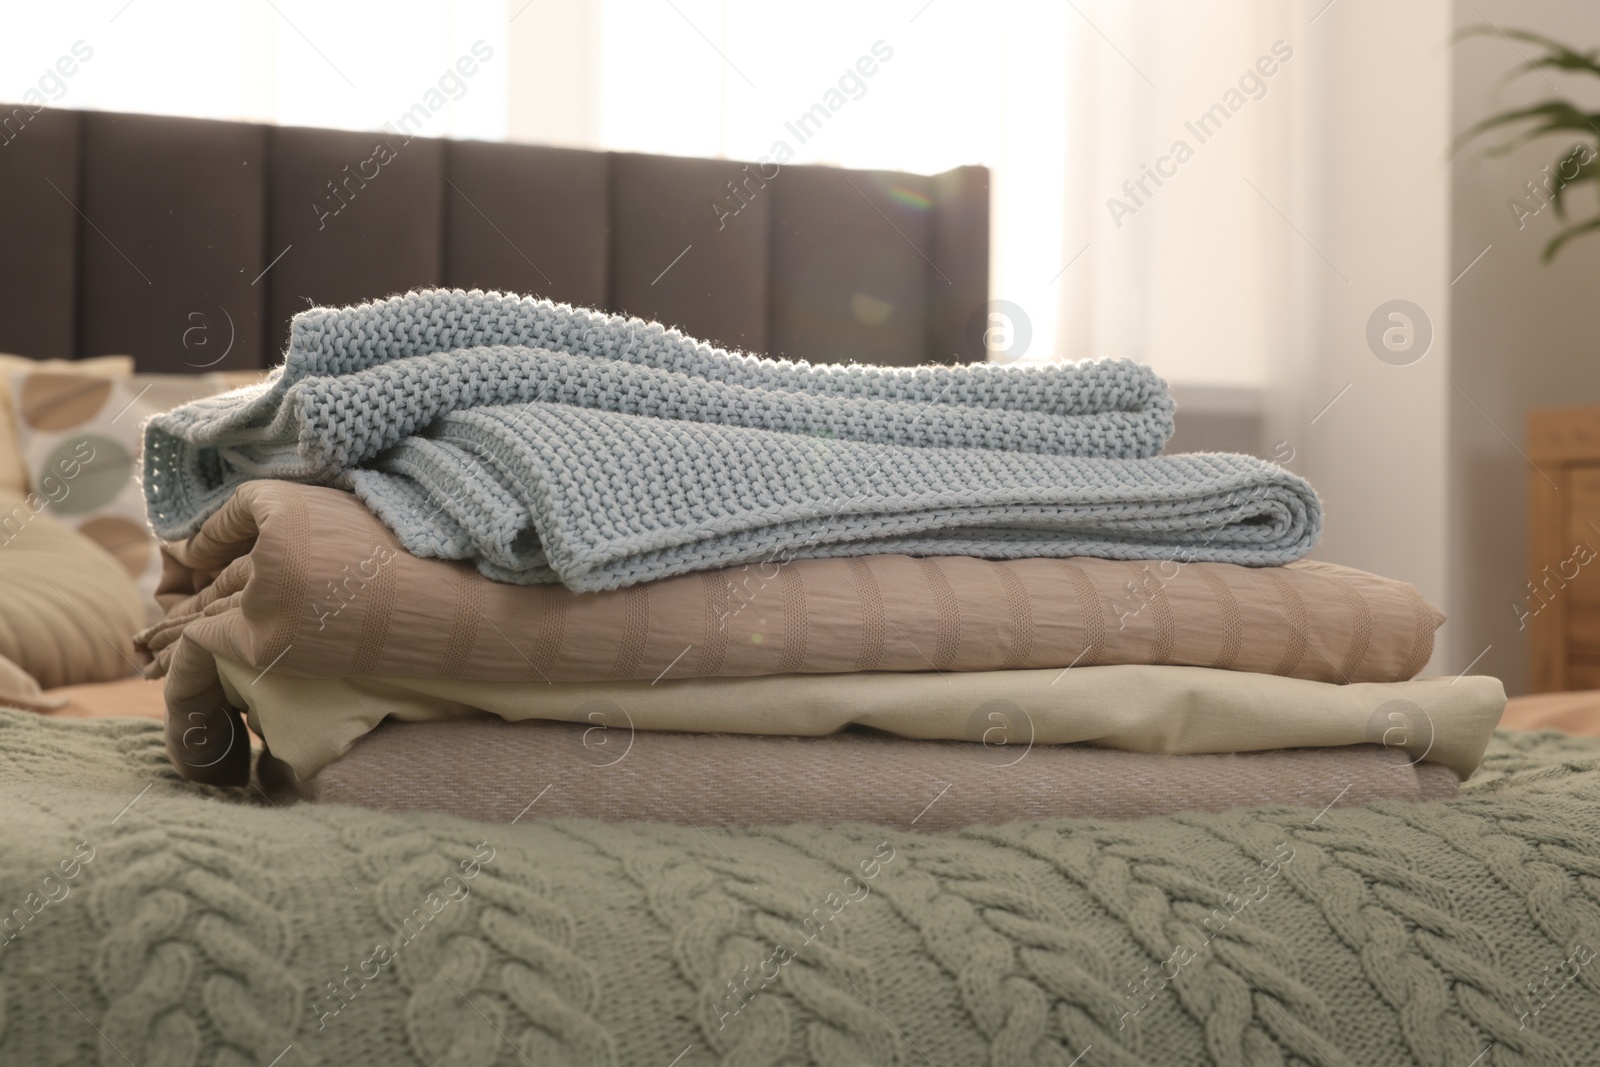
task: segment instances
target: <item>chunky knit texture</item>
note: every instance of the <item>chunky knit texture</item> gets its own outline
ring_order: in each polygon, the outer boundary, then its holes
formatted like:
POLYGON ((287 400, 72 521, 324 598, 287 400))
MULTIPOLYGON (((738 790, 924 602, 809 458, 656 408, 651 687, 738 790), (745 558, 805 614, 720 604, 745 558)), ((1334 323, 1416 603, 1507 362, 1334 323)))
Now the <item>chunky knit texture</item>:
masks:
POLYGON ((232 801, 178 778, 165 762, 158 723, 56 721, 0 711, 0 905, 19 908, 80 841, 95 849, 63 898, 31 915, 0 949, 0 1064, 194 1065, 851 1064, 1124 1064, 1432 1066, 1503 1065, 1589 1065, 1600 1042, 1600 743, 1542 735, 1499 735, 1483 776, 1454 801, 1355 808, 1275 807, 1097 825, 1058 819, 939 836, 858 825, 729 831, 662 824, 540 820, 536 804, 517 825, 232 801), (461 861, 490 853, 462 899, 413 919, 461 861), (387 964, 370 964, 376 943, 397 944, 402 928, 415 932, 387 964), (1170 962, 1183 944, 1199 946, 1192 960, 1170 962))
POLYGON ((1173 404, 1160 378, 1126 359, 1025 368, 810 366, 729 353, 655 324, 502 294, 431 290, 346 309, 315 309, 295 317, 285 364, 261 387, 182 406, 147 425, 144 484, 151 521, 163 538, 188 537, 245 479, 271 477, 353 487, 414 554, 476 561, 491 577, 518 582, 564 581, 575 589, 605 589, 691 570, 770 559, 886 552, 968 554, 999 558, 1092 554, 1141 559, 1173 556, 1261 565, 1287 562, 1309 551, 1320 529, 1320 507, 1309 485, 1280 469, 1242 455, 1152 459, 1171 433, 1173 404))
POLYGON ((609 589, 693 571, 783 560, 890 553, 1007 559, 1078 556, 1270 565, 1295 561, 1312 548, 1320 530, 1320 504, 1302 478, 1252 457, 1208 453, 1125 460, 829 441, 793 434, 658 420, 538 402, 447 414, 427 437, 410 438, 383 456, 376 469, 349 472, 355 492, 416 556, 474 560, 490 579, 525 583, 560 581, 578 591, 609 589))

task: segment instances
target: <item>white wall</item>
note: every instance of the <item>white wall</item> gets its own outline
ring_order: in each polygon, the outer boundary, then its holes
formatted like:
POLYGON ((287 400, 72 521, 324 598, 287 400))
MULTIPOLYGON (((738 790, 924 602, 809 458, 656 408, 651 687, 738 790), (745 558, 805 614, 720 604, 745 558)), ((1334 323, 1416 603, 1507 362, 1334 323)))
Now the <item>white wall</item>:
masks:
MULTIPOLYGON (((1296 138, 1305 146, 1298 195, 1277 206, 1303 235, 1293 235, 1298 290, 1288 317, 1291 349, 1274 367, 1268 416, 1268 437, 1295 449, 1291 468, 1309 477, 1327 505, 1326 534, 1313 556, 1409 581, 1449 614, 1456 608, 1448 579, 1451 550, 1447 430, 1451 345, 1449 306, 1449 183, 1443 157, 1450 131, 1449 0, 1419 0, 1399 6, 1382 0, 1338 0, 1304 30, 1305 99, 1296 138), (1366 342, 1367 319, 1379 305, 1398 297, 1419 304, 1432 320, 1434 339, 1425 357, 1408 367, 1380 362, 1366 342)), ((1452 623, 1439 633, 1429 673, 1456 673, 1466 665, 1452 623)))
MULTIPOLYGON (((1569 244, 1552 264, 1539 263, 1540 250, 1560 226, 1551 208, 1525 220, 1521 230, 1505 201, 1525 194, 1522 187, 1581 138, 1567 135, 1543 138, 1500 159, 1490 159, 1468 147, 1452 162, 1452 261, 1458 272, 1487 246, 1493 247, 1453 288, 1451 332, 1454 338, 1450 436, 1452 502, 1450 527, 1457 549, 1451 564, 1452 626, 1460 649, 1468 658, 1489 647, 1475 671, 1500 676, 1512 693, 1526 691, 1528 650, 1509 602, 1523 598, 1528 569, 1527 500, 1532 467, 1517 450, 1524 444, 1527 411, 1537 408, 1600 404, 1600 357, 1597 353, 1594 310, 1600 267, 1600 234, 1569 244)), ((1530 75, 1495 93, 1493 82, 1524 57, 1506 40, 1495 37, 1466 40, 1454 48, 1454 127, 1464 129, 1487 114, 1557 96, 1570 96, 1591 106, 1600 95, 1600 79, 1530 75)), ((1504 29, 1530 29, 1584 50, 1600 45, 1600 7, 1547 0, 1457 0, 1455 14, 1459 26, 1479 25, 1485 17, 1504 29)), ((1573 199, 1579 219, 1593 214, 1597 197, 1590 186, 1573 199)))

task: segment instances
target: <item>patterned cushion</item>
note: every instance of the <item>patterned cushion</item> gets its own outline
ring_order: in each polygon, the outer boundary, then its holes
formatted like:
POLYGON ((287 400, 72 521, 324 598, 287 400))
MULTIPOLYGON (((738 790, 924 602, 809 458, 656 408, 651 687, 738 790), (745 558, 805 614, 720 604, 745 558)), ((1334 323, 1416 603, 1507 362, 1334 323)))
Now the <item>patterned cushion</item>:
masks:
POLYGON ((105 378, 123 378, 132 374, 134 365, 132 356, 105 356, 75 361, 63 360, 35 360, 23 356, 0 353, 0 499, 13 500, 23 498, 29 491, 28 471, 22 455, 19 434, 14 422, 12 398, 10 388, 12 375, 42 372, 83 375, 105 378))
POLYGON ((137 583, 153 622, 162 615, 153 597, 162 571, 157 541, 147 521, 137 474, 140 468, 143 423, 152 415, 180 404, 258 381, 262 372, 217 372, 199 375, 134 375, 116 378, 67 373, 53 368, 10 375, 12 409, 31 492, 43 497, 52 513, 110 552, 137 583))

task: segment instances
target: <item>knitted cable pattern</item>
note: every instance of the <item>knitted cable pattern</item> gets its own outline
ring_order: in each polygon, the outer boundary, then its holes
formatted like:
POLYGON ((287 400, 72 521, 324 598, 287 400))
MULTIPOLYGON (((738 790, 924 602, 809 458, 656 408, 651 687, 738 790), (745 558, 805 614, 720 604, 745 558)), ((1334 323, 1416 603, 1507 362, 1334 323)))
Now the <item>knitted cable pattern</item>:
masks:
POLYGON ((486 1067, 502 1060, 508 1042, 533 1061, 617 1067, 609 1035, 592 1020, 603 994, 600 978, 574 949, 574 918, 537 871, 497 871, 494 859, 481 863, 472 879, 463 877, 459 862, 484 853, 474 850, 481 842, 498 855, 485 835, 440 834, 424 828, 390 838, 363 854, 358 869, 373 882, 377 906, 388 922, 396 948, 395 978, 407 991, 407 1031, 414 1054, 423 1061, 486 1067), (454 855, 456 863, 441 862, 441 857, 454 855))
MULTIPOLYGON (((1298 974, 1299 967, 1290 942, 1247 922, 1235 922, 1227 898, 1243 890, 1217 885, 1199 866, 1133 837, 1120 840, 1114 829, 1107 829, 1100 840, 1066 839, 1043 827, 979 833, 1036 855, 1076 882, 1129 927, 1157 971, 1184 944, 1198 951, 1186 968, 1194 980, 1170 983, 1180 1007, 1202 1026, 1209 1055, 1220 1063, 1265 1064, 1278 1062, 1286 1050, 1308 1063, 1337 1067, 1351 1067, 1328 1034, 1333 1022, 1326 1006, 1298 974), (1266 998, 1273 999, 1275 1011, 1267 1009, 1266 998)), ((1130 1008, 1123 996, 1119 1008, 1130 1008)))
POLYGON ((753 882, 739 864, 689 829, 670 853, 647 847, 663 827, 625 823, 619 829, 647 838, 615 854, 627 876, 647 895, 652 913, 669 933, 678 972, 699 991, 691 1013, 705 1045, 729 1065, 760 1067, 795 1062, 896 1065, 909 1062, 907 1048, 886 1031, 870 1002, 877 993, 877 977, 870 961, 851 951, 847 922, 824 921, 827 893, 838 889, 837 878, 809 892, 798 886, 753 882))
MULTIPOLYGON (((1306 826, 1273 822, 1273 832, 1296 840, 1296 864, 1284 868, 1288 883, 1319 908, 1333 930, 1359 957, 1366 982, 1396 1011, 1401 1035, 1416 1063, 1446 1065, 1466 1050, 1468 1061, 1493 1039, 1504 1062, 1551 1064, 1567 1062, 1553 1044, 1535 1032, 1518 1029, 1515 1012, 1518 998, 1494 946, 1481 929, 1462 919, 1452 886, 1422 872, 1402 847, 1387 843, 1392 836, 1306 820, 1306 826)), ((1250 814, 1233 813, 1205 825, 1214 836, 1260 853, 1265 821, 1250 814)), ((1379 820, 1404 815, 1397 805, 1374 804, 1370 813, 1379 820)), ((1435 813, 1436 822, 1451 818, 1448 814, 1435 813)))
POLYGON ((1449 802, 1325 809, 1279 806, 1098 825, 1061 819, 941 835, 815 824, 733 832, 653 823, 540 822, 537 805, 517 824, 486 825, 428 813, 389 814, 330 806, 276 809, 182 782, 165 770, 159 723, 59 721, 0 711, 0 905, 19 907, 73 842, 90 839, 98 851, 64 898, 36 913, 0 951, 0 1063, 325 1064, 912 1064, 1273 1064, 1588 1064, 1600 1042, 1592 937, 1600 917, 1600 741, 1498 738, 1488 760, 1500 777, 1449 802), (352 982, 337 1014, 312 1007, 330 980, 345 980, 480 842, 494 857, 375 976, 352 982), (796 956, 751 980, 740 1011, 719 1017, 710 1000, 788 937, 796 956), (852 870, 866 891, 822 921, 815 913, 852 870), (1269 888, 1231 915, 1217 912, 1254 874, 1269 888), (1166 964, 1195 927, 1208 941, 1189 962, 1166 964), (861 861, 894 851, 868 878, 861 861), (807 916, 820 933, 802 946, 807 916))
POLYGON ((1216 559, 1265 565, 1299 558, 1316 542, 1321 506, 1305 481, 1249 456, 1206 456, 1200 467, 1153 458, 1171 434, 1173 405, 1161 379, 1126 359, 1020 368, 815 366, 729 353, 652 323, 494 293, 429 290, 346 309, 315 309, 295 317, 285 363, 261 386, 188 404, 151 420, 146 429, 144 487, 152 526, 164 538, 188 537, 245 479, 280 478, 353 487, 415 554, 476 561, 491 577, 517 582, 560 581, 587 591, 759 558, 908 551, 924 554, 958 551, 1001 558, 1110 552, 1122 558, 1216 559))
MULTIPOLYGON (((905 867, 884 876, 875 889, 920 938, 922 946, 955 981, 964 1015, 988 1041, 987 1064, 1067 1064, 1091 1044, 1104 1062, 1121 1067, 1159 1063, 1139 1056, 1144 1044, 1138 1031, 1117 1033, 1120 1000, 1114 988, 1115 969, 1100 945, 1076 932, 1070 917, 1009 870, 994 871, 987 865, 971 863, 970 851, 953 839, 919 838, 903 840, 905 867)), ((867 834, 854 834, 860 845, 873 840, 867 834)))
MULTIPOLYGON (((256 1064, 263 1049, 288 1046, 306 1013, 297 978, 285 964, 295 936, 291 916, 271 904, 274 894, 258 891, 272 876, 240 855, 231 835, 212 829, 187 829, 180 834, 130 828, 96 858, 109 873, 93 886, 88 906, 103 934, 95 964, 95 979, 108 1009, 98 1025, 104 1036, 102 1063, 120 1062, 121 1055, 177 1067, 203 1063, 256 1064)), ((142 819, 132 812, 127 817, 138 827, 142 819)))
MULTIPOLYGON (((1474 815, 1469 808, 1439 822, 1439 833, 1456 849, 1484 865, 1500 883, 1527 899, 1529 917, 1552 942, 1559 945, 1600 945, 1600 836, 1551 814, 1534 799, 1495 805, 1504 811, 1494 824, 1474 815)), ((1592 995, 1600 1000, 1600 974, 1581 969, 1574 978, 1592 995)), ((1513 1009, 1518 1015, 1534 1005, 1521 997, 1513 1009)), ((1502 1040, 1514 1047, 1517 1043, 1510 1034, 1502 1040)), ((1529 975, 1531 981, 1543 976, 1529 975)))

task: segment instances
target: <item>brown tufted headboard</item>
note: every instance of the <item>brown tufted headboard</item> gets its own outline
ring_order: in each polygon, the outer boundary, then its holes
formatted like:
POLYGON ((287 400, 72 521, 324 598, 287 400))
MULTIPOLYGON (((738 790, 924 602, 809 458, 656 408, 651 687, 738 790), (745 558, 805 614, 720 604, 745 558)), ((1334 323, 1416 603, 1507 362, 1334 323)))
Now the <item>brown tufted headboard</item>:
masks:
POLYGON ((280 357, 290 316, 311 304, 349 303, 423 286, 503 289, 654 318, 730 347, 797 358, 904 365, 979 359, 966 325, 987 299, 988 173, 978 166, 931 175, 768 164, 764 171, 734 162, 424 138, 139 115, 0 108, 0 350, 46 359, 131 352, 143 372, 268 367, 280 357))

